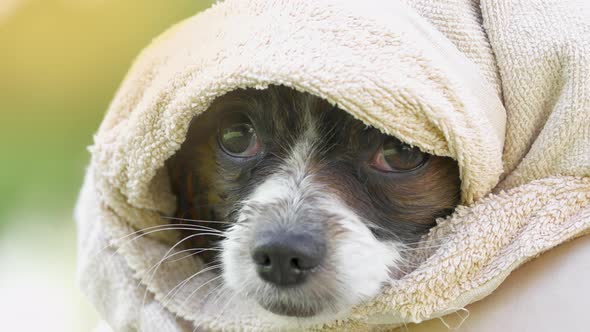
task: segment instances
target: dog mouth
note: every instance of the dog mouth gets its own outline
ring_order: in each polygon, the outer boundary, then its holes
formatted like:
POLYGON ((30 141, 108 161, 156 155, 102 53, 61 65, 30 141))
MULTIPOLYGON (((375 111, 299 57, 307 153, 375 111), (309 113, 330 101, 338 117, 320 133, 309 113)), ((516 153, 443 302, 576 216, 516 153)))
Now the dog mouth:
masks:
POLYGON ((319 310, 310 306, 299 305, 297 306, 281 302, 271 302, 259 301, 258 303, 266 310, 272 313, 277 315, 298 318, 308 318, 317 315, 319 312, 319 310))

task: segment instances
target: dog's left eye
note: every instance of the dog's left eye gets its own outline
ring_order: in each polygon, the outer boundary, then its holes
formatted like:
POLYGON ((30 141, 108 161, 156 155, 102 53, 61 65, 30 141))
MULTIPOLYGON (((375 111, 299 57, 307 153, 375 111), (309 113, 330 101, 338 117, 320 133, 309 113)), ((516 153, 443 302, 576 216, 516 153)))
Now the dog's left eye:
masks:
POLYGON ((218 140, 221 147, 226 153, 235 157, 243 157, 241 158, 253 157, 261 151, 261 145, 255 129, 248 119, 242 116, 236 117, 232 117, 223 122, 220 127, 218 136, 218 140))
POLYGON ((405 172, 413 170, 423 165, 428 158, 428 155, 415 147, 412 147, 392 137, 386 140, 372 158, 370 163, 372 167, 383 172, 405 172))

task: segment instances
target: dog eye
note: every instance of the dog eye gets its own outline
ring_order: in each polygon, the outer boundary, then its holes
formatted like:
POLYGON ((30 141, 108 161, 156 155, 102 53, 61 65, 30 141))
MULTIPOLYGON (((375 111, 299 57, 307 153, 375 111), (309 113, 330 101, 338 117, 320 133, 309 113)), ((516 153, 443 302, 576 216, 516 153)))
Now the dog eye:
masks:
POLYGON ((415 147, 412 147, 394 138, 389 138, 384 142, 380 148, 372 158, 371 162, 371 166, 378 170, 385 172, 405 172, 413 170, 423 165, 427 159, 428 155, 424 153, 415 147))
POLYGON ((241 158, 253 157, 261 151, 261 145, 254 127, 248 120, 242 117, 237 119, 229 119, 220 126, 218 137, 219 144, 226 153, 235 157, 243 157, 241 158))

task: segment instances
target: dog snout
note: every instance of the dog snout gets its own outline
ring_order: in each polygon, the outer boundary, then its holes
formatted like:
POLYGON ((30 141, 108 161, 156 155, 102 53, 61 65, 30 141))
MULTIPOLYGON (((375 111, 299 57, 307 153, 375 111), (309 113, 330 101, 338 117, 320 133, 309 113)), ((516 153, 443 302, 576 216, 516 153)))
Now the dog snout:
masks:
POLYGON ((325 253, 325 246, 321 238, 318 234, 292 234, 277 232, 273 233, 266 233, 258 237, 251 253, 259 276, 264 280, 277 286, 286 287, 299 285, 303 283, 308 275, 314 271, 323 261, 325 253))

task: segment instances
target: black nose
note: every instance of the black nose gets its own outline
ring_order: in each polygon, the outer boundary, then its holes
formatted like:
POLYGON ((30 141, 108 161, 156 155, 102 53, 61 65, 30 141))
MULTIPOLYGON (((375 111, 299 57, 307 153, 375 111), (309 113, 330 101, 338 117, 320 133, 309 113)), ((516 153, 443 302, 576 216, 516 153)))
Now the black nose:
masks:
POLYGON ((256 265, 258 274, 262 279, 279 286, 287 287, 301 284, 314 268, 318 267, 324 258, 325 250, 325 245, 323 239, 316 234, 266 234, 259 236, 252 251, 252 257, 256 265))

